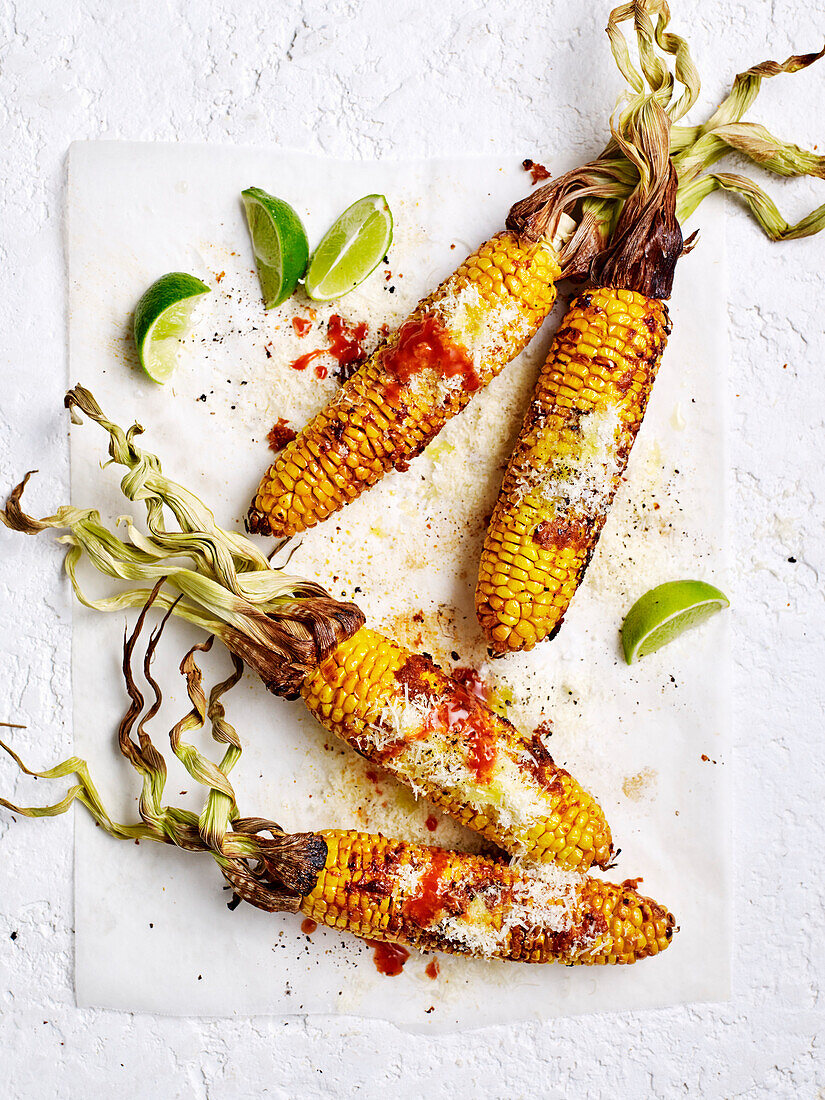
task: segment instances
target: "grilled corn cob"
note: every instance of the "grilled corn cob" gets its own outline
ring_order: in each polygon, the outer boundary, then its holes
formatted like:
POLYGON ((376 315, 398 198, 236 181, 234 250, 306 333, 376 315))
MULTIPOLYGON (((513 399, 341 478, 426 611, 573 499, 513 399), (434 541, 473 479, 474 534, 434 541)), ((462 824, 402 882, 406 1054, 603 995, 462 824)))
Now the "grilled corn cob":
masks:
POLYGON ((530 648, 557 631, 594 550, 638 431, 671 327, 665 303, 632 290, 601 286, 578 297, 571 305, 554 340, 541 374, 517 444, 511 457, 483 547, 476 596, 477 615, 491 645, 500 652, 530 648))
POLYGON ((229 775, 243 751, 235 729, 227 722, 222 697, 240 679, 240 660, 235 661, 235 673, 206 694, 195 655, 206 647, 193 646, 180 665, 193 709, 170 732, 170 744, 195 781, 210 792, 200 815, 165 803, 167 766, 146 728, 162 703, 161 689, 149 670, 166 621, 151 635, 142 664, 155 699, 144 715, 144 698, 133 678, 133 655, 150 606, 158 599, 163 580, 157 582, 130 636, 124 639, 122 668, 130 703, 118 729, 119 750, 143 779, 137 824, 119 824, 108 814, 93 783, 86 762, 75 757, 44 772, 31 771, 7 745, 0 744, 26 774, 49 780, 74 775, 76 782, 58 804, 42 807, 21 807, 0 798, 0 805, 14 813, 34 818, 65 813, 77 798, 105 831, 121 840, 147 840, 211 854, 238 897, 266 911, 301 911, 318 923, 375 939, 486 958, 529 962, 630 963, 665 949, 673 935, 674 920, 665 909, 635 892, 636 881, 615 885, 551 866, 530 874, 501 861, 388 839, 380 835, 336 830, 288 835, 272 820, 240 817, 229 775), (209 721, 214 739, 228 746, 220 763, 211 762, 192 745, 181 745, 181 731, 209 721))
POLYGON ((522 245, 513 233, 503 232, 486 242, 431 294, 341 389, 334 398, 280 454, 264 476, 248 517, 250 531, 287 537, 312 526, 347 504, 393 468, 402 470, 467 402, 525 347, 551 309, 555 299, 555 281, 561 272, 554 249, 546 243, 522 245))
POLYGON ((327 848, 326 862, 312 891, 301 899, 300 910, 314 921, 367 938, 486 958, 537 963, 557 961, 583 964, 632 963, 666 949, 673 935, 675 919, 664 907, 639 894, 630 881, 620 885, 555 870, 546 878, 529 876, 503 862, 351 831, 322 832, 327 848))
MULTIPOLYGON (((589 275, 596 287, 573 302, 554 342, 506 474, 485 542, 476 592, 476 612, 491 646, 499 652, 528 649, 557 631, 594 550, 645 411, 670 328, 666 305, 677 260, 691 245, 684 246, 679 222, 693 212, 705 196, 720 188, 741 196, 772 240, 818 233, 825 225, 825 205, 790 226, 767 195, 747 177, 703 173, 729 146, 782 175, 822 174, 825 160, 772 137, 764 128, 740 121, 765 78, 806 68, 825 53, 791 56, 783 64, 767 61, 738 75, 730 93, 704 125, 671 131, 671 122, 681 118, 696 101, 700 82, 684 39, 665 31, 669 15, 666 6, 641 1, 614 9, 607 27, 617 65, 638 91, 648 84, 651 95, 640 94, 619 113, 613 127, 615 146, 605 151, 605 168, 619 147, 632 160, 640 179, 622 207, 610 243, 578 255, 590 262, 575 273, 589 275), (633 69, 619 25, 633 19, 642 72, 633 69), (662 80, 666 71, 656 49, 678 56, 674 79, 662 80)), ((512 207, 507 226, 531 240, 532 224, 542 225, 541 190, 512 207)), ((603 219, 608 206, 596 204, 603 219)))
POLYGON ((555 765, 539 735, 528 739, 430 661, 364 627, 338 648, 305 682, 301 693, 308 708, 327 729, 460 821, 514 855, 584 871, 592 864, 605 867, 613 851, 610 831, 600 807, 565 770, 555 765))

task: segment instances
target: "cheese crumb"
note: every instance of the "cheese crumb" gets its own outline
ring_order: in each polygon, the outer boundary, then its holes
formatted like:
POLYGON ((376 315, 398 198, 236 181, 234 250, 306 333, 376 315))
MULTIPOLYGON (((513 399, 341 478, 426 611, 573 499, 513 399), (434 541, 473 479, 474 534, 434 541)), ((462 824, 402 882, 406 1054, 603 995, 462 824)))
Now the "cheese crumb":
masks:
POLYGON ((523 472, 516 488, 517 500, 522 501, 529 495, 541 508, 584 516, 596 515, 607 508, 620 468, 619 454, 617 445, 621 427, 619 411, 616 406, 608 404, 583 415, 579 424, 579 436, 576 449, 549 467, 538 465, 523 472))

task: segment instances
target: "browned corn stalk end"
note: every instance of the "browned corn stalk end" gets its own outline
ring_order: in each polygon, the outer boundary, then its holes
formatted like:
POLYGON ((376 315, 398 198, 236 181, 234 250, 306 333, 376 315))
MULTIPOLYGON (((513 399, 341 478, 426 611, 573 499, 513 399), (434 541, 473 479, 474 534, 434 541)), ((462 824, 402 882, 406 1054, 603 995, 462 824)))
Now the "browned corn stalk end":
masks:
POLYGON ((251 534, 266 536, 272 535, 273 533, 268 517, 256 505, 254 498, 246 518, 245 524, 247 531, 251 534))
POLYGON ((275 694, 290 697, 297 696, 306 678, 344 641, 356 634, 366 621, 363 612, 354 603, 341 603, 320 590, 325 594, 297 601, 293 609, 279 609, 277 621, 262 613, 254 615, 254 630, 242 631, 227 626, 222 638, 227 647, 259 675, 268 690, 275 694))

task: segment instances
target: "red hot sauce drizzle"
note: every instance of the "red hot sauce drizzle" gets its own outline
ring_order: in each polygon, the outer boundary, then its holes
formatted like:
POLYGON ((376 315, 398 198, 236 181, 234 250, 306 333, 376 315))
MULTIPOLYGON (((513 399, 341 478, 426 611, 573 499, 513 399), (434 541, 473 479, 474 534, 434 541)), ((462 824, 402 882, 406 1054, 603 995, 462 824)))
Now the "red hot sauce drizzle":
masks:
POLYGON ((425 824, 426 828, 430 831, 433 832, 437 829, 438 825, 438 821, 433 815, 429 815, 426 819, 425 824))
POLYGON ((439 703, 434 712, 427 718, 426 732, 430 732, 441 725, 450 730, 457 729, 466 738, 467 748, 466 763, 480 784, 485 784, 490 781, 496 757, 496 736, 490 726, 487 714, 476 697, 463 684, 459 684, 446 699, 439 703))
POLYGON ((380 941, 366 940, 367 944, 373 948, 373 958, 377 971, 386 976, 397 976, 401 974, 404 966, 410 954, 408 950, 399 945, 380 941))
POLYGON ((417 894, 404 902, 404 914, 421 927, 426 929, 432 922, 443 904, 441 877, 447 866, 449 856, 447 851, 439 849, 431 850, 431 860, 422 874, 417 894))
POLYGON ((415 375, 425 370, 433 370, 443 378, 461 377, 465 392, 473 392, 481 388, 481 381, 476 372, 473 361, 466 348, 454 341, 440 318, 434 314, 427 314, 419 318, 412 318, 404 323, 399 330, 397 342, 380 353, 382 367, 392 381, 385 383, 385 391, 390 399, 397 399, 403 387, 407 385, 415 375))
POLYGON ((438 977, 440 968, 437 960, 433 958, 427 965, 425 969, 425 974, 429 979, 434 980, 438 977))
POLYGON ((490 689, 477 670, 471 667, 458 667, 453 669, 451 674, 452 678, 458 682, 472 695, 485 704, 490 701, 491 693, 490 689))
MULTIPOLYGON (((440 728, 459 733, 466 741, 466 762, 480 784, 490 782, 497 752, 495 731, 491 728, 489 714, 483 705, 488 690, 475 670, 460 670, 474 677, 473 690, 469 690, 466 683, 456 682, 445 696, 434 705, 425 719, 419 736, 423 739, 440 728), (478 694, 483 689, 485 695, 478 694)), ((411 698, 417 698, 430 690, 422 675, 432 667, 424 657, 411 657, 395 675, 397 681, 408 689, 411 698)), ((395 750, 402 751, 407 743, 400 741, 395 750)))
MULTIPOLYGON (((486 783, 490 781, 496 757, 495 735, 489 725, 486 713, 478 704, 474 709, 469 730, 470 736, 470 750, 468 756, 468 764, 475 773, 479 782, 486 783)), ((476 669, 469 667, 460 667, 453 670, 452 678, 457 681, 469 697, 485 707, 490 701, 493 692, 476 669)))
POLYGON ((317 922, 310 918, 305 918, 301 924, 301 930, 305 935, 311 936, 317 928, 317 922))
POLYGON ((478 782, 484 784, 490 781, 496 757, 495 736, 486 724, 472 725, 468 731, 470 744, 467 760, 468 765, 475 774, 478 782))
MULTIPOLYGON (((304 371, 313 360, 323 355, 330 355, 338 362, 338 368, 335 372, 336 378, 343 383, 358 369, 365 357, 362 343, 367 334, 368 327, 365 322, 350 324, 346 322, 337 314, 332 314, 327 325, 328 348, 314 350, 299 357, 290 364, 291 368, 298 371, 304 371)), ((294 317, 291 322, 297 335, 303 336, 312 323, 302 318, 294 317)), ((319 364, 314 367, 314 375, 320 379, 327 378, 329 371, 325 365, 319 364)))
POLYGON ((338 361, 338 369, 334 372, 337 379, 343 384, 360 367, 366 356, 362 345, 369 329, 366 322, 352 324, 345 322, 338 314, 332 314, 328 323, 327 334, 330 345, 329 352, 338 361))
MULTIPOLYGON (((327 353, 325 349, 317 349, 301 356, 292 362, 290 366, 293 370, 302 371, 306 369, 313 360, 327 353)), ((324 377, 326 373, 326 369, 324 367, 324 377)), ((317 375, 318 368, 315 369, 317 375)))

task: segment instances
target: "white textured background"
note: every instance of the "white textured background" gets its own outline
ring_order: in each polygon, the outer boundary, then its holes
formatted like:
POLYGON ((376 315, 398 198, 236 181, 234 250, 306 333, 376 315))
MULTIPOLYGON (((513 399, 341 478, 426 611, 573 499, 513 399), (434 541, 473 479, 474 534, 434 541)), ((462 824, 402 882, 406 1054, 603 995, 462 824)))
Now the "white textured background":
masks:
MULTIPOLYGON (((0 822, 0 1097, 161 1097, 468 1096, 825 1097, 825 930, 821 862, 825 833, 825 745, 823 737, 825 514, 822 239, 770 247, 740 212, 730 212, 731 429, 730 489, 737 577, 734 596, 736 683, 736 938, 732 1004, 557 1021, 434 1039, 403 1036, 389 1026, 343 1020, 171 1020, 74 1009, 72 985, 71 822, 0 822)), ((596 0, 544 0, 527 3, 407 2, 247 3, 242 0, 18 3, 0 1, 0 424, 0 467, 4 490, 32 465, 45 472, 31 493, 32 510, 48 510, 67 498, 62 210, 67 146, 76 137, 278 143, 345 156, 422 155, 461 151, 532 157, 558 167, 601 148, 606 110, 619 88, 602 33, 609 4, 596 0)), ((14 741, 43 764, 69 751, 69 599, 52 544, 0 533, 0 717, 29 725, 14 741)), ((756 61, 815 48, 825 33, 824 0, 675 0, 675 29, 687 31, 714 102, 728 76, 756 61)), ((825 137, 825 69, 766 84, 756 114, 784 135, 810 145, 825 137)), ((791 184, 782 195, 784 207, 799 213, 814 190, 791 184)), ((4 794, 14 777, 2 768, 4 794)))

